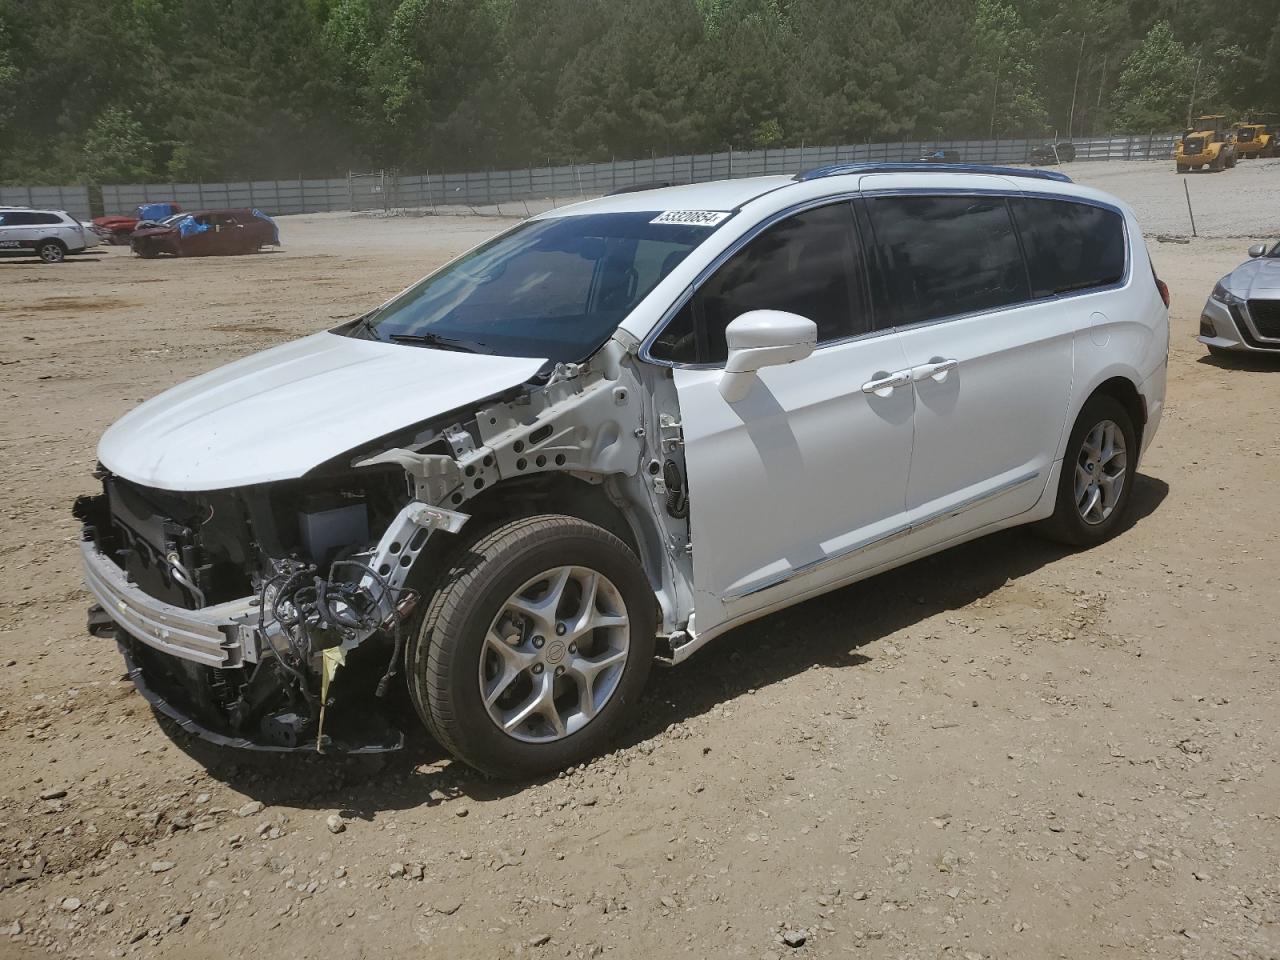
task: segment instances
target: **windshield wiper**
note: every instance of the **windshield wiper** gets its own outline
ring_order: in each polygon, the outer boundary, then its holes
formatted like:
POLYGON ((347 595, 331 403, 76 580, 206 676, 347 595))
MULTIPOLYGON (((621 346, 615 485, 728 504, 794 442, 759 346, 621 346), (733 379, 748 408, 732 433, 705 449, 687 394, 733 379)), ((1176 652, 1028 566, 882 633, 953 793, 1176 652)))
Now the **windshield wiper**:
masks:
POLYGON ((389 335, 388 339, 394 342, 425 346, 445 350, 473 353, 488 353, 483 343, 456 340, 431 333, 412 334, 402 333, 394 333, 389 335))
POLYGON ((376 340, 382 340, 378 334, 375 326, 372 322, 373 311, 357 319, 351 328, 351 332, 355 332, 362 331, 369 339, 376 340))

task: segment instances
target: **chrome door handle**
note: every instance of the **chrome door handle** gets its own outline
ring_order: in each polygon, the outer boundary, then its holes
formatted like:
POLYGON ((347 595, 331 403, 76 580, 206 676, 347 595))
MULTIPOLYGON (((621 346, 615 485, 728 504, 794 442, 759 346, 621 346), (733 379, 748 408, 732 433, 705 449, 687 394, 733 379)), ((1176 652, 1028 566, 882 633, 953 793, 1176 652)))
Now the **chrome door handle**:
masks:
POLYGON ((861 388, 862 392, 882 396, 888 396, 896 387, 908 385, 912 380, 912 370, 900 370, 865 382, 861 388))
POLYGON ((910 372, 913 380, 918 382, 931 378, 938 382, 945 380, 948 372, 958 367, 960 362, 956 359, 942 359, 912 368, 910 372))

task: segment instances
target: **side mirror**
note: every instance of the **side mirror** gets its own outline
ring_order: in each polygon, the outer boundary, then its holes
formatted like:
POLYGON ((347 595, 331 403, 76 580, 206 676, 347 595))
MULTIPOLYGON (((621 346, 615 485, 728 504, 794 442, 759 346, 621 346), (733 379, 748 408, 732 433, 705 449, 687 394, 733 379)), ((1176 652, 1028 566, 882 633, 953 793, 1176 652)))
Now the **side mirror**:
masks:
POLYGON ((1253 245, 1248 248, 1248 256, 1252 258, 1256 258, 1265 256, 1267 252, 1267 244, 1263 243, 1259 243, 1253 245))
POLYGON ((757 371, 763 367, 793 363, 809 356, 816 346, 817 328, 813 321, 793 313, 771 310, 754 310, 737 317, 726 328, 728 355, 724 371, 719 381, 719 391, 726 401, 733 403, 743 399, 749 391, 757 371))

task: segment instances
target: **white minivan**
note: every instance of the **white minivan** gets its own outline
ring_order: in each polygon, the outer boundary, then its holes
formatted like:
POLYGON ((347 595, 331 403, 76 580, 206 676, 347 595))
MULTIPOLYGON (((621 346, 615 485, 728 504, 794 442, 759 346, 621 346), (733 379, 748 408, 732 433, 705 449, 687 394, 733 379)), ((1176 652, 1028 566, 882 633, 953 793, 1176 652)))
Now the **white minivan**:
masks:
POLYGON ((653 660, 679 664, 710 640, 762 615, 995 530, 1029 522, 1073 546, 1095 545, 1123 528, 1139 460, 1162 418, 1168 343, 1168 291, 1155 275, 1133 213, 1117 199, 1051 172, 957 165, 850 164, 805 173, 626 192, 537 216, 478 246, 359 319, 208 372, 140 406, 107 431, 98 448, 103 494, 78 500, 87 583, 100 605, 90 622, 113 631, 141 693, 189 731, 220 743, 261 749, 382 750, 403 742, 392 687, 402 682, 421 722, 454 755, 491 774, 522 778, 575 763, 603 749, 633 713, 653 660))

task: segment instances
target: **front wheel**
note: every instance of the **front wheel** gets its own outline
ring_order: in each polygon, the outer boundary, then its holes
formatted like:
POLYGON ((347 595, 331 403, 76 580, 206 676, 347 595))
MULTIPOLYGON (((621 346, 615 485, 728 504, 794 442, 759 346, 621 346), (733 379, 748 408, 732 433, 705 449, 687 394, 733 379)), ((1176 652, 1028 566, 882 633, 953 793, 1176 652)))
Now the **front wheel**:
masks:
POLYGON ((1128 411, 1119 401, 1107 395, 1096 395, 1085 404, 1071 433, 1062 467, 1054 514, 1039 527, 1046 536, 1075 547, 1090 547, 1104 542, 1117 532, 1128 510, 1138 454, 1137 434, 1128 411))
POLYGON ((604 749, 635 710, 654 655, 656 602, 638 559, 623 542, 601 528, 572 517, 546 515, 514 521, 497 528, 462 550, 430 605, 408 651, 407 682, 414 707, 434 737, 456 757, 486 773, 505 778, 529 778, 583 761, 604 749))

